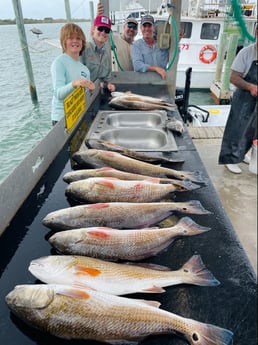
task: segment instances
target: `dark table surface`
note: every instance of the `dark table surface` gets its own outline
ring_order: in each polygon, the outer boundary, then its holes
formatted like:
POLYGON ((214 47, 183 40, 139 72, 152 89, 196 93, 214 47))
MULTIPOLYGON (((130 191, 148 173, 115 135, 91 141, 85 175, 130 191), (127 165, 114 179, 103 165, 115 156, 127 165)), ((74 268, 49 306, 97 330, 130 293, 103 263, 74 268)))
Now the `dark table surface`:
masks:
MULTIPOLYGON (((161 308, 185 317, 212 324, 231 330, 234 334, 234 345, 257 345, 257 313, 256 276, 233 228, 225 212, 189 135, 187 131, 182 135, 175 135, 179 151, 174 155, 179 155, 185 159, 184 163, 173 167, 184 170, 201 171, 207 183, 200 188, 191 192, 178 193, 173 196, 175 201, 199 200, 206 209, 213 213, 209 215, 189 215, 198 224, 212 228, 208 232, 197 236, 185 237, 177 240, 164 252, 145 261, 167 266, 174 270, 178 269, 194 254, 199 254, 205 265, 221 283, 218 287, 203 287, 187 285, 169 286, 164 294, 141 294, 133 295, 139 298, 153 299, 161 302, 161 308)), ((62 150, 19 211, 0 239, 0 343, 8 345, 53 344, 57 345, 72 344, 101 344, 90 340, 86 341, 64 340, 45 334, 26 325, 9 311, 4 299, 7 294, 18 284, 33 284, 38 281, 27 271, 31 260, 55 253, 47 241, 49 230, 42 225, 42 220, 49 212, 71 206, 65 196, 64 191, 67 184, 62 180, 62 176, 72 168, 71 152, 75 151, 78 137, 85 135, 81 128, 77 137, 73 138, 62 150)), ((151 96, 169 99, 166 87, 149 85, 120 85, 117 90, 122 91, 130 90, 136 93, 147 94, 151 96)), ((96 100, 87 113, 82 128, 89 127, 98 110, 108 110, 108 94, 101 94, 96 100)), ((187 343, 174 335, 164 335, 160 336, 149 336, 141 344, 156 345, 182 345, 187 343)), ((176 215, 180 218, 184 215, 176 215)))

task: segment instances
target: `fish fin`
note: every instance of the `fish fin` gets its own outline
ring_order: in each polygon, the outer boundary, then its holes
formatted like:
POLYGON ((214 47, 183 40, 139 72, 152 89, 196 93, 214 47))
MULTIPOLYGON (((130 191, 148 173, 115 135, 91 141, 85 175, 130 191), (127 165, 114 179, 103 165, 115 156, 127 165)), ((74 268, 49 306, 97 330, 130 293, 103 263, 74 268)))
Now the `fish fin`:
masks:
POLYGON ((111 177, 107 180, 105 180, 94 182, 94 184, 106 187, 110 189, 114 189, 115 187, 111 180, 112 179, 111 177))
POLYGON ((216 286, 220 284, 220 283, 213 275, 204 265, 200 256, 201 255, 193 255, 183 266, 180 270, 184 272, 184 282, 196 285, 203 286, 216 286))
POLYGON ((152 307, 159 308, 161 304, 160 302, 151 300, 137 299, 134 300, 138 302, 152 307))
POLYGON ((149 269, 160 271, 170 271, 172 270, 168 267, 164 266, 151 263, 147 263, 137 262, 138 263, 130 262, 125 262, 125 264, 137 266, 149 269))
POLYGON ((112 171, 116 170, 113 168, 107 167, 104 167, 96 169, 96 171, 112 171))
POLYGON ((140 343, 138 342, 140 342, 145 338, 136 338, 139 340, 127 340, 123 339, 119 340, 101 340, 105 343, 106 343, 113 345, 136 345, 140 343))
POLYGON ((87 205, 87 208, 93 208, 98 209, 105 208, 109 207, 109 204, 107 203, 95 203, 97 204, 93 204, 87 205))
POLYGON ((84 299, 86 299, 90 298, 90 294, 84 290, 84 288, 65 286, 60 286, 62 285, 58 286, 58 290, 56 292, 57 294, 72 297, 84 299))
POLYGON ((84 276, 83 275, 94 277, 95 277, 101 274, 101 271, 97 269, 81 265, 76 265, 74 266, 75 272, 75 274, 80 276, 80 275, 84 276))
POLYGON ((183 235, 189 235, 200 234, 207 231, 211 230, 211 228, 202 226, 193 221, 191 218, 186 216, 180 219, 176 226, 183 227, 183 235))
POLYGON ((97 290, 93 288, 88 285, 78 281, 79 282, 75 281, 72 283, 72 287, 75 289, 82 290, 88 289, 95 290, 97 290))
POLYGON ((178 187, 178 191, 184 191, 195 190, 201 188, 201 186, 193 183, 190 179, 184 179, 186 180, 178 181, 173 181, 173 183, 172 184, 178 187))
POLYGON ((215 344, 220 345, 228 345, 232 344, 233 333, 230 330, 222 328, 219 327, 214 325, 202 323, 194 320, 188 319, 189 323, 191 326, 192 332, 186 337, 189 342, 189 343, 193 344, 192 340, 195 339, 194 343, 205 345, 215 344))
POLYGON ((166 291, 162 288, 157 286, 151 286, 153 287, 146 289, 141 290, 146 293, 163 293, 166 291))

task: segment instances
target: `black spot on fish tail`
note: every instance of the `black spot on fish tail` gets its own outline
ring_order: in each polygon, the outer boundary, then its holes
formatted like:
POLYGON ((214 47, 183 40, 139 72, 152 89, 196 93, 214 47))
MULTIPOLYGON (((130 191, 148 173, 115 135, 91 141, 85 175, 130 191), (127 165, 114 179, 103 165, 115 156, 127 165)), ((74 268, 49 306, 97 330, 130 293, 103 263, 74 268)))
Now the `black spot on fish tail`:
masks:
POLYGON ((195 255, 190 258, 190 259, 182 268, 182 272, 186 273, 185 278, 185 282, 196 285, 203 286, 216 286, 220 284, 220 283, 214 276, 205 266, 200 256, 199 255, 195 255))
POLYGON ((194 330, 191 334, 187 334, 187 338, 189 342, 189 344, 193 345, 197 344, 206 345, 216 344, 217 345, 231 345, 232 343, 233 333, 229 330, 222 328, 209 324, 201 323, 197 321, 191 320, 191 323, 194 330))

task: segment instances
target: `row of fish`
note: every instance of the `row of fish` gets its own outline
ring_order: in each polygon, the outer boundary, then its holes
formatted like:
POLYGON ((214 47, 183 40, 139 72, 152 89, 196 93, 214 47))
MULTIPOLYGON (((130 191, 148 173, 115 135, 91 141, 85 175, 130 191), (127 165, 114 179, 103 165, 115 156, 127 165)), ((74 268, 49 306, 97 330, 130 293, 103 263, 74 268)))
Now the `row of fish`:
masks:
POLYGON ((78 163, 80 167, 86 167, 90 166, 95 168, 108 167, 136 174, 147 175, 151 177, 155 177, 166 178, 170 177, 175 178, 181 180, 189 179, 193 182, 202 183, 206 183, 203 177, 199 171, 192 172, 188 171, 180 171, 145 162, 123 155, 118 152, 104 150, 90 149, 86 149, 84 150, 79 150, 73 155, 73 159, 78 163))
POLYGON ((148 228, 177 212, 184 214, 210 214, 198 200, 183 202, 153 202, 153 200, 160 200, 172 192, 192 190, 200 187, 193 182, 204 183, 199 173, 184 172, 152 165, 114 152, 94 149, 89 149, 75 153, 74 160, 81 165, 89 165, 95 168, 75 171, 64 175, 64 180, 69 183, 65 193, 77 200, 94 204, 79 205, 51 212, 43 220, 44 225, 57 232, 48 239, 50 244, 60 252, 68 255, 52 255, 30 261, 29 270, 34 276, 47 284, 18 285, 6 297, 6 302, 12 312, 30 325, 58 337, 72 339, 92 339, 113 344, 136 344, 150 334, 177 334, 193 345, 229 345, 233 336, 232 332, 226 329, 188 319, 160 309, 158 302, 133 299, 118 296, 137 292, 148 293, 157 293, 164 292, 164 287, 179 284, 193 284, 201 286, 215 286, 220 283, 204 265, 199 255, 194 255, 179 270, 173 271, 166 267, 150 264, 136 263, 132 264, 109 262, 121 260, 138 261, 156 255, 167 247, 178 237, 202 234, 210 229, 197 224, 188 217, 183 217, 176 225, 165 228, 148 228), (128 199, 119 199, 119 195, 126 195, 128 199), (147 175, 141 175, 145 170, 147 175))
POLYGON ((164 109, 170 111, 174 111, 177 109, 175 104, 170 103, 158 98, 140 95, 129 92, 111 92, 112 98, 109 103, 110 106, 116 109, 133 110, 151 110, 164 109))

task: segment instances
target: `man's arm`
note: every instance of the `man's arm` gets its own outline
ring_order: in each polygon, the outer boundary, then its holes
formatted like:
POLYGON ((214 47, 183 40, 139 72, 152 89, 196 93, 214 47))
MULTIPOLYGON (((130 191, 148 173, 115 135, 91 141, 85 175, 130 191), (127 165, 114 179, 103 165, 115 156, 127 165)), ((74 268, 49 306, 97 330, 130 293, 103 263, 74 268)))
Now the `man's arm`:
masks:
POLYGON ((241 89, 249 91, 250 93, 253 97, 257 97, 258 95, 258 89, 257 85, 251 83, 244 80, 242 74, 242 73, 232 70, 231 69, 230 81, 232 84, 241 89))

